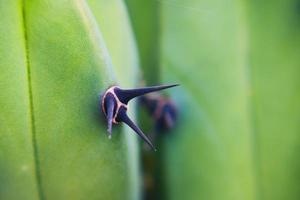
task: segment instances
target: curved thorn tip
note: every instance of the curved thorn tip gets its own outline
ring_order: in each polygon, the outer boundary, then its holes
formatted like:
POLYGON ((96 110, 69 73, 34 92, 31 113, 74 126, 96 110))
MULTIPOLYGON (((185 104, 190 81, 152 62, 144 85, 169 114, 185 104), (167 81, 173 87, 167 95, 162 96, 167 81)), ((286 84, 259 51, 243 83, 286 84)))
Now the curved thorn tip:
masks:
POLYGON ((152 143, 149 139, 140 129, 136 124, 132 121, 131 120, 128 116, 125 109, 120 109, 119 112, 119 116, 118 114, 119 119, 125 123, 137 133, 143 140, 145 142, 155 151, 156 151, 156 149, 152 143))

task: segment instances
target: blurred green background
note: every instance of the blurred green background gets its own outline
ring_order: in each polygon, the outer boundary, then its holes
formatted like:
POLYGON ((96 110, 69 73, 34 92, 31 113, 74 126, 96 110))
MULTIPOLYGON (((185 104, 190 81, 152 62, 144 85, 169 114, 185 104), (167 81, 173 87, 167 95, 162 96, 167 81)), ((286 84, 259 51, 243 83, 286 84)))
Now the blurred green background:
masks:
MULTIPOLYGON (((117 199, 222 200, 300 200, 300 0, 294 0, 146 0, 0 0, 0 189, 0 200, 22 199, 117 199), (143 148, 139 139, 130 129, 124 126, 114 126, 112 140, 107 139, 106 124, 100 119, 99 94, 111 85, 116 84, 127 89, 144 85, 155 85, 161 83, 178 83, 182 86, 163 92, 177 104, 179 115, 176 127, 167 134, 158 136, 156 144, 158 152, 149 152, 143 148)), ((134 101, 130 106, 129 114, 147 133, 151 132, 153 122, 134 101)))

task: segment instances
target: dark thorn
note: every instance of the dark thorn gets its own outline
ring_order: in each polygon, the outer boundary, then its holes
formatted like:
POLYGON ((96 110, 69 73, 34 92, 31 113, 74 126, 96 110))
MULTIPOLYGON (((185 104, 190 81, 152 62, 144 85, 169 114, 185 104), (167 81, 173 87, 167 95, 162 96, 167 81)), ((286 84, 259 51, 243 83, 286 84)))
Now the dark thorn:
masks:
POLYGON ((105 109, 106 109, 107 125, 108 127, 107 132, 108 130, 108 135, 109 139, 111 139, 112 131, 112 127, 114 111, 115 103, 113 97, 109 96, 107 96, 106 100, 106 104, 105 109))
MULTIPOLYGON (((150 133, 149 131, 148 138, 152 140, 151 141, 155 144, 155 141, 158 139, 156 138, 157 134, 153 131, 151 131, 150 133)), ((143 147, 142 148, 147 151, 153 150, 152 149, 147 143, 143 143, 143 147)))
POLYGON ((154 151, 156 151, 155 147, 153 145, 146 135, 142 132, 138 126, 134 124, 128 116, 126 112, 126 109, 123 107, 121 107, 118 113, 118 121, 121 121, 125 123, 135 131, 154 151))
POLYGON ((115 92, 119 99, 122 103, 126 104, 132 99, 138 96, 141 96, 145 94, 162 90, 173 87, 178 86, 180 85, 178 84, 173 84, 171 85, 166 85, 156 86, 148 87, 133 89, 123 89, 117 88, 116 87, 115 92))

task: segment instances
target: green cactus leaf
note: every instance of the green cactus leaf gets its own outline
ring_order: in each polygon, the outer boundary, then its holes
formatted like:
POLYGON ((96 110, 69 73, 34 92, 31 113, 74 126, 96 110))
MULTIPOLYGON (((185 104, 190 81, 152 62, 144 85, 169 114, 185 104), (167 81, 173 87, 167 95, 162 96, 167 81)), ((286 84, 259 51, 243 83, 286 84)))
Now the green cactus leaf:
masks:
POLYGON ((179 80, 182 85, 182 91, 173 95, 180 106, 182 117, 174 137, 166 140, 167 149, 165 170, 167 174, 167 185, 171 199, 191 199, 195 196, 209 199, 299 199, 299 193, 298 182, 299 170, 298 154, 299 150, 299 130, 300 108, 298 103, 300 97, 299 88, 300 84, 299 79, 300 30, 298 21, 299 15, 295 1, 276 1, 271 4, 252 1, 248 3, 232 1, 230 4, 218 1, 188 1, 183 6, 187 9, 165 5, 162 10, 163 16, 163 50, 162 63, 164 80, 179 80), (183 190, 179 190, 180 185, 191 185, 183 190), (182 171, 186 172, 184 176, 179 175, 182 171))
POLYGON ((191 0, 179 6, 162 5, 162 25, 163 29, 162 38, 162 63, 164 80, 178 81, 181 85, 180 91, 172 92, 172 96, 179 106, 180 117, 178 126, 172 137, 166 138, 165 167, 167 187, 170 199, 192 199, 196 196, 200 199, 253 199, 255 195, 255 172, 252 146, 253 136, 249 97, 249 87, 248 70, 245 60, 245 47, 243 43, 244 19, 242 6, 233 1, 228 2, 214 1, 201 1, 191 0), (190 185, 182 190, 180 185, 190 185))
MULTIPOLYGON (((131 27, 126 7, 123 1, 119 0, 87 0, 100 28, 110 53, 113 62, 114 70, 119 85, 125 88, 133 88, 138 84, 139 70, 138 71, 139 63, 138 54, 133 33, 131 27)), ((130 181, 129 188, 129 196, 131 200, 140 199, 142 189, 141 184, 139 179, 140 175, 138 149, 137 144, 138 136, 129 128, 125 125, 125 136, 127 139, 129 154, 127 161, 130 167, 130 175, 128 178, 130 181)), ((135 105, 132 101, 129 105, 129 114, 131 118, 135 119, 134 111, 135 105)))
POLYGON ((299 1, 290 0, 284 1, 275 0, 270 5, 266 2, 260 2, 254 1, 249 4, 249 33, 250 37, 249 42, 250 63, 252 78, 252 94, 255 124, 256 145, 259 179, 260 195, 261 199, 271 199, 275 200, 288 199, 299 199, 300 195, 299 187, 300 165, 299 157, 300 147, 300 84, 299 73, 300 75, 300 44, 299 1))
POLYGON ((29 94, 27 66, 22 18, 22 8, 19 1, 0 1, 0 50, 1 54, 0 59, 0 105, 1 109, 0 120, 0 171, 0 199, 38 199, 38 196, 35 171, 34 150, 32 142, 32 136, 31 126, 29 94))
MULTIPOLYGON (((135 78, 118 80, 113 74, 120 74, 123 69, 120 64, 124 58, 114 53, 120 46, 112 44, 107 40, 108 47, 95 17, 87 2, 80 0, 33 0, 29 1, 12 1, 8 3, 1 1, 0 10, 1 17, 0 50, 6 55, 0 59, 1 77, 1 117, 2 121, 0 129, 3 140, 1 140, 0 168, 7 173, 0 176, 1 186, 0 195, 1 199, 129 199, 137 196, 138 190, 134 187, 137 183, 137 157, 135 136, 130 136, 119 128, 114 128, 113 139, 109 140, 106 134, 106 125, 100 117, 99 94, 107 87, 120 81, 126 85, 132 85, 135 78), (118 63, 119 67, 113 68, 113 63, 118 63)), ((128 70, 137 70, 137 60, 134 49, 134 42, 122 46, 133 58, 125 61, 128 70)), ((121 16, 118 9, 114 8, 110 10, 117 18, 126 20, 126 9, 121 16)), ((119 24, 110 30, 127 28, 128 37, 132 37, 129 24, 119 24)))
POLYGON ((140 48, 141 58, 150 59, 144 52, 150 49, 143 45, 155 38, 161 38, 160 62, 161 74, 157 75, 157 66, 150 66, 150 60, 143 65, 151 76, 161 77, 160 81, 181 83, 181 88, 169 92, 179 107, 179 116, 177 128, 169 135, 163 138, 165 146, 160 165, 163 170, 163 178, 156 177, 165 181, 164 188, 168 199, 299 199, 298 179, 299 175, 299 122, 300 116, 299 97, 300 32, 299 19, 299 2, 294 0, 269 2, 251 1, 210 1, 202 0, 174 1, 162 0, 149 2, 143 1, 127 0, 140 48), (142 24, 160 24, 160 31, 151 32, 142 24), (159 9, 161 13, 150 19, 142 14, 149 12, 153 14, 159 9))
POLYGON ((160 81, 160 70, 159 66, 160 46, 160 7, 158 2, 152 0, 148 1, 138 0, 126 0, 127 5, 136 39, 140 57, 141 67, 143 73, 141 78, 148 84, 153 85, 160 81))

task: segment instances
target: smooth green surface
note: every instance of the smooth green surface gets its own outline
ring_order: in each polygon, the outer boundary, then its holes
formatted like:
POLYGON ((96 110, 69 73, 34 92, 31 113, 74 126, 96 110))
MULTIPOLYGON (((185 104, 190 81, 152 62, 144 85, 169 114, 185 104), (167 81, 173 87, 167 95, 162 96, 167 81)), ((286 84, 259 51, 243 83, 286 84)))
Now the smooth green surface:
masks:
MULTIPOLYGON (((118 82, 117 84, 124 88, 132 88, 136 87, 138 76, 138 70, 139 64, 135 41, 133 35, 126 7, 122 0, 87 0, 103 34, 103 37, 108 48, 113 62, 114 69, 118 82)), ((140 199, 142 186, 140 180, 139 157, 137 142, 140 138, 135 134, 133 130, 123 124, 124 132, 126 138, 129 154, 127 161, 130 167, 130 176, 127 178, 131 181, 129 185, 131 193, 129 199, 133 200, 136 199, 140 199)), ((129 115, 135 122, 134 107, 134 100, 129 105, 129 115)), ((113 131, 113 138, 115 134, 113 131)))
POLYGON ((248 66, 245 61, 244 27, 245 19, 242 6, 239 1, 225 1, 217 0, 209 1, 189 0, 182 2, 176 1, 172 4, 162 3, 162 53, 163 81, 168 82, 180 82, 181 88, 175 91, 170 91, 179 108, 180 116, 178 125, 172 137, 166 138, 165 168, 167 183, 167 194, 170 199, 221 199, 225 200, 254 199, 256 194, 255 187, 255 164, 253 160, 253 136, 249 94, 248 66))
POLYGON ((299 1, 290 0, 282 1, 278 0, 265 2, 253 0, 248 4, 250 37, 249 48, 253 87, 252 91, 254 103, 258 154, 260 163, 259 167, 261 187, 262 189, 261 195, 262 199, 266 199, 279 200, 284 199, 295 200, 300 198, 300 163, 299 159, 300 149, 300 73, 300 18, 299 1))
POLYGON ((112 58, 118 84, 125 88, 132 87, 136 85, 138 73, 138 59, 137 50, 135 45, 135 41, 128 16, 126 6, 122 0, 88 0, 90 6, 103 34, 104 39, 109 51, 112 58))
MULTIPOLYGON (((161 33, 154 32, 156 38, 161 34, 162 52, 161 56, 162 78, 163 82, 177 82, 181 84, 180 90, 170 91, 179 108, 180 114, 178 126, 173 135, 165 138, 166 152, 163 165, 166 179, 168 199, 299 199, 299 161, 300 105, 300 81, 299 77, 300 67, 300 44, 299 1, 269 1, 265 2, 253 0, 245 1, 197 0, 179 1, 155 0, 157 8, 161 6, 161 33)), ((127 0, 133 20, 136 26, 136 33, 151 41, 146 33, 147 28, 142 23, 153 24, 153 20, 143 16, 145 10, 152 11, 153 7, 141 6, 149 2, 127 0)), ((148 66, 147 72, 156 74, 155 67, 148 66)), ((147 42, 138 40, 140 45, 147 42)))
POLYGON ((122 199, 129 192, 127 187, 128 169, 126 161, 126 149, 122 139, 123 135, 118 135, 109 141, 106 135, 105 127, 101 125, 98 116, 98 93, 112 83, 107 79, 111 76, 107 73, 107 53, 103 45, 100 33, 89 9, 84 1, 31 1, 26 5, 30 60, 36 135, 41 183, 41 189, 45 198, 54 199, 122 199))
POLYGON ((143 70, 141 79, 145 81, 145 84, 152 85, 157 84, 160 80, 160 69, 159 65, 160 51, 160 20, 159 22, 160 14, 160 2, 155 0, 145 0, 147 1, 139 0, 125 0, 130 15, 131 21, 137 42, 140 58, 141 65, 141 69, 143 70))
POLYGON ((183 88, 181 95, 175 94, 173 96, 181 107, 182 118, 177 131, 177 136, 166 141, 169 149, 166 168, 168 180, 169 194, 171 199, 180 199, 188 194, 191 200, 196 196, 212 199, 251 199, 255 197, 259 199, 299 199, 299 166, 298 156, 299 152, 300 112, 299 99, 300 45, 299 4, 295 1, 277 1, 270 3, 258 1, 233 1, 225 6, 220 1, 212 2, 187 1, 183 4, 163 5, 163 52, 164 80, 181 80, 183 88), (254 162, 250 155, 251 143, 254 162), (185 176, 180 175, 181 170, 187 172, 185 176), (188 184, 190 185, 182 190, 177 190, 188 184), (250 177, 256 178, 254 182, 250 177))
POLYGON ((7 1, 1 0, 0 3, 0 79, 0 157, 0 199, 16 199, 33 200, 38 198, 33 151, 30 117, 28 86, 24 34, 23 30, 22 9, 20 1, 7 1))
POLYGON ((3 116, 9 116, 4 122, 7 127, 1 125, 1 131, 5 133, 6 139, 1 140, 1 149, 8 152, 1 157, 2 164, 1 169, 5 170, 5 167, 11 167, 14 173, 8 171, 6 176, 1 175, 9 184, 5 185, 5 193, 1 193, 5 199, 34 199, 39 192, 39 199, 129 199, 132 192, 131 168, 137 164, 128 162, 129 151, 127 144, 128 137, 124 136, 119 129, 115 129, 113 140, 108 140, 106 133, 106 124, 101 122, 98 98, 99 92, 115 82, 112 71, 111 60, 97 23, 85 1, 77 0, 32 0, 26 2, 24 6, 24 31, 22 25, 21 2, 13 4, 2 12, 1 16, 7 14, 7 18, 1 18, 1 20, 12 20, 1 24, 1 53, 4 46, 7 61, 1 58, 1 69, 7 69, 7 73, 1 76, 1 93, 1 104, 5 105, 7 110, 3 116), (27 49, 28 65, 28 77, 25 63, 25 45, 27 49), (3 27, 6 23, 10 34, 4 32, 3 27), (33 157, 34 155, 37 170, 34 174, 33 157), (11 51, 6 51, 11 46, 11 51), (14 53, 13 58, 9 53, 14 53), (18 167, 22 169, 13 169, 18 167))

